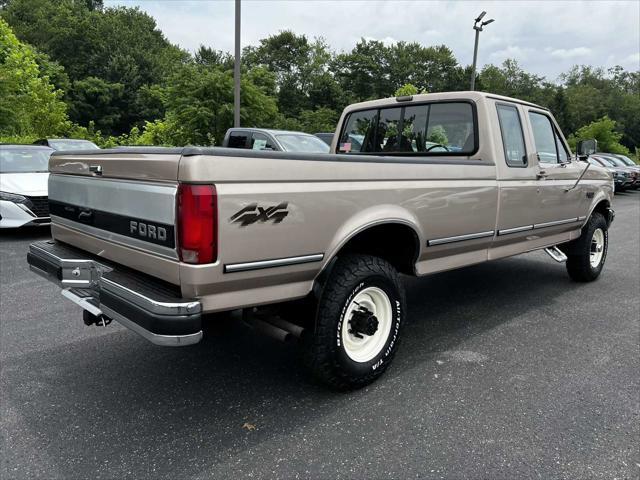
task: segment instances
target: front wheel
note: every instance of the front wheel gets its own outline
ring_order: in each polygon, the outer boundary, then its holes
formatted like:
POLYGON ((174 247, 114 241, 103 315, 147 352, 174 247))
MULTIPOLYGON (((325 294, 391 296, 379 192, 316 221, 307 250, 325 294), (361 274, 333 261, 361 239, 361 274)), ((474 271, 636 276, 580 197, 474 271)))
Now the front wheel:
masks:
POLYGON ((384 260, 373 256, 351 254, 339 258, 333 268, 319 300, 314 331, 306 352, 307 364, 318 379, 332 387, 341 390, 357 388, 367 385, 380 376, 390 364, 398 345, 400 329, 405 315, 405 298, 398 274, 394 267, 384 260))
POLYGON ((608 247, 608 227, 607 222, 602 214, 596 212, 592 215, 587 223, 583 228, 581 236, 577 240, 570 253, 567 257, 566 267, 569 275, 574 281, 583 282, 589 282, 595 280, 600 275, 606 259, 608 247))

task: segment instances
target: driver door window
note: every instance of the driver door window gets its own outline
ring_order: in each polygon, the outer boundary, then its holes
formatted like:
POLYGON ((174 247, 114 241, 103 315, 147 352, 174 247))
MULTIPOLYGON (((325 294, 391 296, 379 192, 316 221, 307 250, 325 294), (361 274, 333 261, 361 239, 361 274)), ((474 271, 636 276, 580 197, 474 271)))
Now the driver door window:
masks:
POLYGON ((570 155, 564 144, 561 139, 557 131, 554 128, 554 132, 556 140, 556 145, 558 153, 560 163, 565 163, 570 162, 570 155))
POLYGON ((558 163, 557 139, 551 120, 545 115, 535 112, 528 112, 539 162, 542 163, 558 163))

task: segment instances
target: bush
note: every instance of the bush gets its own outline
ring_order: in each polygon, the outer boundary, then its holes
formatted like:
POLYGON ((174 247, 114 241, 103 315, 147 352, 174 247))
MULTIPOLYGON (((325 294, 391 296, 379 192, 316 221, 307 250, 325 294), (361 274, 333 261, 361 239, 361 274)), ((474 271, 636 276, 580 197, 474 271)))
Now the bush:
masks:
POLYGON ((617 132, 616 128, 617 126, 616 122, 607 116, 605 116, 600 119, 580 128, 575 134, 570 135, 568 139, 569 144, 574 151, 578 141, 595 138, 598 142, 598 151, 628 155, 630 154, 629 149, 621 144, 622 133, 617 132))

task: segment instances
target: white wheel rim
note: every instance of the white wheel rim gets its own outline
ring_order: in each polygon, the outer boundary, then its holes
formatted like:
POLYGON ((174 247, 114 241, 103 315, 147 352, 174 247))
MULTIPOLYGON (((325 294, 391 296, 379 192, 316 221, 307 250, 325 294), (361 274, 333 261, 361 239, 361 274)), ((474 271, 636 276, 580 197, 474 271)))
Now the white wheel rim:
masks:
POLYGON ((381 289, 376 287, 367 287, 358 293, 351 301, 346 310, 341 330, 341 338, 344 349, 349 358, 356 362, 362 363, 370 361, 380 353, 388 340, 392 325, 393 311, 388 295, 381 289), (351 323, 354 313, 364 307, 375 316, 378 321, 378 327, 373 335, 360 334, 360 338, 353 332, 351 323))
POLYGON ((605 238, 604 233, 602 229, 598 228, 594 232, 591 243, 590 252, 590 263, 592 268, 597 268, 600 264, 604 254, 604 250, 605 238))

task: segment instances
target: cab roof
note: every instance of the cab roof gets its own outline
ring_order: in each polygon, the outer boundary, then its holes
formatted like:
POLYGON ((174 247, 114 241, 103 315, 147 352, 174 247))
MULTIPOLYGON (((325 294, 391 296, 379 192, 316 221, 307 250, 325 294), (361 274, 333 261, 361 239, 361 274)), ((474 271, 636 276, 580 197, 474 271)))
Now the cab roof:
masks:
POLYGON ((432 101, 455 100, 472 100, 476 101, 488 98, 527 105, 544 110, 548 110, 547 108, 527 101, 501 95, 486 92, 474 91, 455 91, 451 92, 445 92, 393 97, 356 103, 348 106, 345 111, 359 110, 363 109, 415 103, 432 101))

